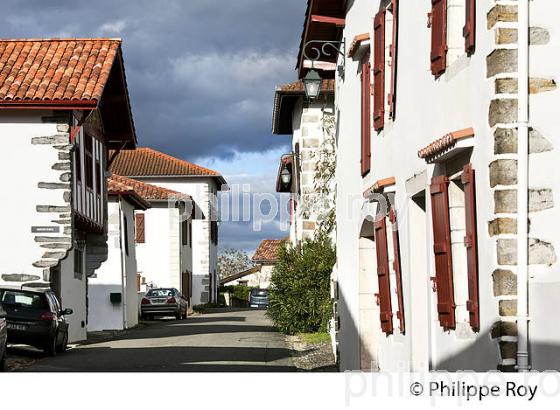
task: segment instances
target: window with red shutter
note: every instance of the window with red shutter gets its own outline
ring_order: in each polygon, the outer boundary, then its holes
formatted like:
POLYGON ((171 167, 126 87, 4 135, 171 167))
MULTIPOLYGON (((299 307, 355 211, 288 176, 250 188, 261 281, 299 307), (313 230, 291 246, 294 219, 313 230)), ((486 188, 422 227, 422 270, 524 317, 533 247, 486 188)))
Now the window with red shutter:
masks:
POLYGON ((402 275, 400 255, 400 246, 398 226, 396 211, 391 208, 390 214, 390 218, 393 230, 393 245, 394 257, 393 266, 396 278, 396 288, 398 304, 397 318, 399 319, 401 333, 405 335, 405 324, 404 303, 402 279, 402 275))
POLYGON ((434 76, 438 77, 445 72, 446 68, 447 42, 447 0, 432 0, 432 11, 430 16, 431 34, 431 69, 434 76))
POLYGON ((145 214, 141 213, 137 213, 135 216, 136 238, 136 243, 145 243, 145 214))
POLYGON ((393 20, 392 25, 393 35, 392 33, 391 56, 391 64, 390 68, 391 72, 391 89, 388 97, 389 111, 389 115, 391 119, 395 119, 396 105, 396 94, 397 72, 398 46, 398 15, 399 0, 392 0, 392 4, 391 8, 393 20))
POLYGON ((466 12, 466 20, 465 25, 463 31, 463 35, 465 39, 465 50, 467 55, 471 55, 475 53, 476 31, 476 0, 466 0, 465 8, 466 12))
POLYGON ((384 217, 375 223, 375 241, 377 257, 377 269, 379 290, 378 297, 378 301, 380 308, 380 314, 381 328, 384 333, 389 334, 393 334, 391 294, 390 287, 389 267, 388 256, 386 220, 384 217))
POLYGON ((371 102, 371 65, 369 61, 369 55, 367 55, 362 66, 361 81, 361 160, 361 172, 363 177, 371 170, 371 125, 370 121, 371 115, 371 110, 370 106, 371 102))
POLYGON ((464 186, 465 198, 466 231, 465 244, 467 252, 468 288, 469 299, 467 302, 467 310, 469 311, 470 325, 474 331, 480 331, 479 304, 478 273, 477 231, 476 202, 475 173, 471 164, 464 166, 464 171, 462 177, 462 182, 464 186))
POLYGON ((449 203, 449 179, 445 176, 439 176, 432 179, 431 190, 432 217, 436 276, 437 308, 440 324, 446 330, 455 329, 456 325, 453 279, 452 256, 450 226, 449 203))
POLYGON ((374 65, 373 69, 374 79, 374 129, 377 131, 381 131, 384 127, 385 101, 385 22, 386 10, 384 9, 377 13, 374 19, 374 65))

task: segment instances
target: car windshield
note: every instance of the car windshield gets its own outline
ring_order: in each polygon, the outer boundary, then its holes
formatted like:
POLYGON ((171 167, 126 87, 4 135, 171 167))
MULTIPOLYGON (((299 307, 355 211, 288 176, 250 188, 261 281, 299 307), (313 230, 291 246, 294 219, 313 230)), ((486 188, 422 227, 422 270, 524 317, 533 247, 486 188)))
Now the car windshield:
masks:
POLYGON ((172 289, 152 289, 145 295, 148 297, 169 297, 174 295, 174 293, 172 289))
POLYGON ((8 306, 14 306, 27 307, 37 309, 50 309, 45 295, 28 292, 20 291, 11 291, 7 290, 2 292, 0 301, 3 305, 8 306))
POLYGON ((252 292, 252 296, 257 296, 264 297, 268 296, 268 290, 263 290, 253 289, 252 292))

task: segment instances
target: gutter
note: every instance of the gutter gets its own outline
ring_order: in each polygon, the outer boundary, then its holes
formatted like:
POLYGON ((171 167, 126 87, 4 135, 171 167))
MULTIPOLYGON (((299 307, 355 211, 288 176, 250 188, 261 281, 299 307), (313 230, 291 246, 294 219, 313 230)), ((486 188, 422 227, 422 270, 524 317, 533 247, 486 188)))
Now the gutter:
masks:
POLYGON ((517 288, 517 315, 518 335, 517 368, 518 372, 528 372, 531 368, 529 358, 529 334, 528 277, 528 217, 529 211, 528 207, 529 169, 529 0, 519 0, 518 5, 518 141, 518 190, 517 194, 518 212, 518 236, 517 240, 518 268, 517 277, 518 281, 517 288))

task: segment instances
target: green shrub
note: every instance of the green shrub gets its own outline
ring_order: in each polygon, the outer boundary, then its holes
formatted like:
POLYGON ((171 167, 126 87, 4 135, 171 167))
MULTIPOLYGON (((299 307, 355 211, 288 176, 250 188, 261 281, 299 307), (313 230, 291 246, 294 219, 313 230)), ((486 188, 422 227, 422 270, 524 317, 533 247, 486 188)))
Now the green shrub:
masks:
POLYGON ((330 277, 336 258, 335 250, 326 234, 322 234, 313 240, 306 240, 300 250, 287 245, 280 250, 279 261, 273 271, 269 293, 269 302, 268 315, 282 332, 288 334, 321 332, 327 330, 327 325, 332 313, 332 307, 330 295, 330 277))

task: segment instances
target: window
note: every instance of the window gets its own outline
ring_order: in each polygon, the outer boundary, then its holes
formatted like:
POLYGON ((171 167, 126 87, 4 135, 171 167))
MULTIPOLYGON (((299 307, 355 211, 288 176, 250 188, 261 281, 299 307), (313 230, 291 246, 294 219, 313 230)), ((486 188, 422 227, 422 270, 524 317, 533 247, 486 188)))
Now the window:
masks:
POLYGON ((136 243, 145 243, 145 214, 143 213, 137 213, 135 216, 135 235, 136 243))
POLYGON ((76 279, 80 279, 80 281, 83 277, 84 269, 84 251, 76 248, 74 252, 74 278, 76 279))
POLYGON ((128 225, 128 219, 125 215, 123 219, 123 223, 124 239, 123 237, 125 248, 125 253, 128 257, 129 253, 129 244, 128 225))
POLYGON ((431 27, 432 44, 431 45, 431 67, 432 73, 436 78, 442 75, 446 71, 447 67, 465 54, 469 56, 475 53, 476 44, 476 0, 432 0, 432 10, 429 14, 429 27, 431 27))
POLYGON ((213 221, 211 222, 210 231, 211 243, 215 245, 218 245, 218 225, 217 221, 213 221))
POLYGON ((185 246, 189 245, 189 221, 187 220, 181 222, 181 231, 182 245, 185 246))
POLYGON ((398 25, 398 0, 391 0, 383 4, 381 9, 374 18, 374 71, 373 69, 374 77, 374 114, 373 118, 374 122, 374 129, 379 132, 384 128, 386 119, 386 114, 388 119, 394 119, 396 108, 397 53, 398 25))
POLYGON ((375 224, 375 241, 377 260, 378 287, 379 291, 377 295, 380 312, 381 330, 387 334, 392 334, 394 330, 393 321, 393 306, 397 307, 396 318, 398 319, 400 332, 404 334, 405 328, 404 302, 402 284, 402 277, 400 255, 400 245, 396 211, 392 208, 388 215, 378 215, 378 220, 375 224), (397 297, 393 302, 393 296, 397 297))
POLYGON ((370 107, 371 101, 371 81, 370 77, 371 69, 371 65, 369 61, 370 56, 367 54, 362 65, 361 80, 361 172, 363 177, 371 170, 371 125, 370 121, 371 115, 371 111, 370 107))
POLYGON ((82 168, 81 153, 80 146, 76 144, 75 154, 74 159, 75 157, 75 166, 76 180, 79 184, 82 180, 82 168))
POLYGON ((96 188, 97 195, 101 196, 102 192, 102 189, 104 177, 101 170, 100 161, 96 159, 95 166, 95 174, 97 179, 96 188))
POLYGON ((85 146, 85 169, 86 183, 86 187, 93 190, 94 180, 94 176, 93 178, 94 173, 93 152, 93 140, 91 136, 84 134, 85 146))
POLYGON ((432 219, 433 225, 434 249, 436 276, 433 280, 437 297, 437 310, 440 323, 444 330, 452 330, 456 328, 457 316, 468 312, 468 321, 474 331, 480 331, 479 306, 477 241, 476 214, 475 174, 471 164, 467 164, 459 174, 451 178, 445 175, 433 177, 431 185, 432 219), (465 307, 458 312, 456 308, 461 308, 465 307), (455 271, 453 263, 455 259, 455 271))

